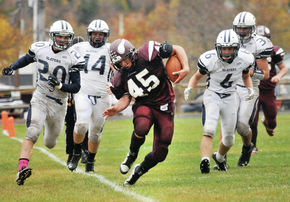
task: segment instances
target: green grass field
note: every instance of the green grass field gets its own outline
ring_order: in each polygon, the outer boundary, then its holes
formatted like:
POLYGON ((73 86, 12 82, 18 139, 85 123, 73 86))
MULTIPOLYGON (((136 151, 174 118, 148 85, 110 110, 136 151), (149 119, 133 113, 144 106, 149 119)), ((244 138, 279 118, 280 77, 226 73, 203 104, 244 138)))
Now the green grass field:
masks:
MULTIPOLYGON (((237 162, 240 155, 242 145, 240 136, 236 135, 236 142, 230 151, 228 156, 229 172, 219 172, 212 169, 210 174, 202 175, 199 170, 200 156, 199 148, 202 135, 201 118, 176 119, 174 137, 166 160, 155 167, 143 176, 139 180, 133 187, 125 188, 121 186, 128 175, 120 175, 119 166, 128 151, 132 129, 132 120, 108 121, 105 126, 100 147, 96 157, 95 171, 97 175, 86 175, 69 171, 66 167, 35 148, 30 163, 29 167, 33 168, 32 176, 26 180, 24 186, 18 186, 15 181, 18 165, 18 161, 21 143, 4 135, 0 134, 0 201, 135 201, 142 200, 165 201, 285 201, 290 201, 290 192, 289 188, 290 178, 290 114, 278 114, 278 124, 274 138, 268 136, 260 121, 259 126, 258 145, 259 153, 252 156, 250 166, 242 168, 237 167, 237 162)), ((64 162, 67 157, 65 153, 65 140, 64 133, 62 133, 55 148, 49 151, 64 162)), ((136 163, 140 163, 144 157, 152 148, 152 133, 151 131, 141 149, 136 163)), ((16 137, 23 139, 25 135, 25 124, 15 124, 16 137)), ((44 148, 42 134, 35 146, 44 148)), ((216 151, 219 137, 214 138, 214 151, 216 151)), ((84 165, 80 164, 79 168, 84 169, 84 165)), ((211 168, 214 164, 211 159, 211 168)))

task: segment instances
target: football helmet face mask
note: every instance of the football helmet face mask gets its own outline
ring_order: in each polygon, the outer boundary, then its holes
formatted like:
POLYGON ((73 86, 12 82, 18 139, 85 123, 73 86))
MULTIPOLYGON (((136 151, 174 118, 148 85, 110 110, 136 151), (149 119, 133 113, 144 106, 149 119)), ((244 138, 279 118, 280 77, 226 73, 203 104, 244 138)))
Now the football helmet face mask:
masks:
POLYGON ((234 18, 233 25, 233 30, 238 34, 241 39, 242 40, 250 38, 255 32, 256 23, 256 19, 254 15, 252 13, 248 12, 241 12, 234 18))
POLYGON ((264 36, 270 39, 271 37, 270 29, 267 27, 263 25, 258 25, 256 28, 256 34, 263 36, 264 36))
POLYGON ((116 69, 119 71, 123 68, 125 68, 120 65, 121 62, 126 60, 129 58, 132 63, 134 63, 135 59, 135 55, 136 53, 135 48, 132 44, 132 43, 125 39, 118 39, 114 41, 113 41, 110 46, 110 57, 111 61, 115 68, 116 69))
POLYGON ((93 20, 89 25, 87 29, 87 32, 88 40, 91 45, 92 46, 96 48, 103 46, 107 41, 108 38, 110 34, 110 30, 109 27, 105 21, 98 19, 97 20, 93 20), (105 37, 102 39, 97 38, 95 41, 91 36, 92 31, 93 32, 100 32, 105 34, 105 37))
POLYGON ((231 29, 227 29, 229 30, 224 30, 219 33, 217 37, 215 46, 217 53, 218 57, 220 60, 225 62, 230 63, 237 57, 240 46, 240 43, 239 38, 235 32, 231 29), (233 52, 229 53, 226 54, 222 53, 222 48, 233 48, 233 52))
POLYGON ((63 20, 60 20, 53 23, 50 28, 49 35, 53 45, 55 49, 59 50, 63 50, 67 49, 70 45, 72 41, 74 36, 74 32, 72 27, 68 22, 63 20), (56 39, 56 36, 63 36, 68 37, 68 40, 65 42, 61 42, 56 39))

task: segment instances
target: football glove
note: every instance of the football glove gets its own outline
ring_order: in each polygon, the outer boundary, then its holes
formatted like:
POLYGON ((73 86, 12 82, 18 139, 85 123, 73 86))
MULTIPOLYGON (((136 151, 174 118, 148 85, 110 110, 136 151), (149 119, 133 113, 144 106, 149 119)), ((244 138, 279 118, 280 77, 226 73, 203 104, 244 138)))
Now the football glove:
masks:
POLYGON ((2 73, 3 76, 8 76, 12 75, 14 70, 13 71, 11 64, 10 66, 3 68, 2 73))
POLYGON ((50 74, 48 78, 48 84, 53 87, 57 89, 59 89, 63 86, 62 85, 57 79, 55 75, 51 74, 50 74))
POLYGON ((259 80, 263 80, 264 78, 264 72, 263 71, 259 69, 255 69, 253 73, 252 78, 258 79, 259 80))
POLYGON ((254 97, 254 92, 253 88, 247 88, 248 90, 248 95, 246 99, 246 101, 252 100, 254 97))
POLYGON ((184 92, 184 97, 186 101, 187 101, 191 100, 193 96, 192 95, 193 88, 189 87, 185 89, 184 92))

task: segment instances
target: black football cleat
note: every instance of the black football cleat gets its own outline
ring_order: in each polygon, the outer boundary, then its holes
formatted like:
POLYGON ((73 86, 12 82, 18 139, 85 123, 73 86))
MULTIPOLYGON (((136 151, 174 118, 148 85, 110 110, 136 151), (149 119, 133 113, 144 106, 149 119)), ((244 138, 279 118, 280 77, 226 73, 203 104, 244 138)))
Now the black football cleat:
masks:
POLYGON ((210 163, 208 159, 205 159, 201 161, 200 165, 200 169, 202 174, 206 174, 210 172, 210 163))
POLYGON ((238 162, 238 166, 243 167, 247 166, 249 164, 251 155, 254 148, 254 146, 252 142, 251 145, 246 147, 247 146, 243 146, 242 149, 242 153, 240 157, 238 162))
POLYGON ((137 154, 134 154, 130 152, 128 152, 126 157, 124 161, 121 163, 120 168, 120 172, 123 174, 129 173, 128 172, 132 165, 135 161, 137 158, 137 154))
POLYGON ((125 181, 123 185, 126 186, 131 186, 135 184, 136 182, 145 172, 143 172, 140 166, 140 164, 139 164, 135 165, 135 166, 131 174, 125 181))
POLYGON ((87 162, 85 166, 85 172, 90 173, 94 173, 94 162, 87 162))
POLYGON ((81 154, 73 154, 72 158, 68 165, 69 170, 73 171, 77 168, 79 160, 80 160, 81 156, 81 154))
POLYGON ((83 151, 82 154, 81 159, 81 163, 86 164, 88 160, 88 151, 83 151))
MULTIPOLYGON (((215 170, 219 170, 219 166, 217 165, 218 164, 214 165, 213 169, 215 170)), ((227 155, 224 156, 225 162, 226 163, 227 163, 227 155)), ((226 164, 226 165, 227 165, 228 164, 226 164)))
POLYGON ((67 160, 67 166, 68 166, 70 161, 71 161, 73 154, 69 154, 67 160))
POLYGON ((32 169, 30 168, 24 168, 18 172, 17 175, 16 181, 19 186, 23 185, 25 181, 32 173, 32 169))
POLYGON ((226 160, 225 160, 222 162, 217 161, 216 157, 216 153, 218 152, 215 152, 212 156, 215 162, 216 162, 218 172, 219 171, 227 171, 226 160))

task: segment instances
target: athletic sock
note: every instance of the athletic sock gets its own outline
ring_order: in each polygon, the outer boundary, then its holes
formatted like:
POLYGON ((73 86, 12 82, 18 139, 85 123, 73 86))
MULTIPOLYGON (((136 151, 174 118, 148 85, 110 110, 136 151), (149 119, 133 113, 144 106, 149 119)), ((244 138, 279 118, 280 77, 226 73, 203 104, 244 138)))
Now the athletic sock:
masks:
POLYGON ((29 161, 29 159, 25 158, 20 158, 19 161, 19 167, 18 171, 19 171, 28 167, 29 161))
POLYGON ((82 143, 80 144, 78 144, 74 143, 74 154, 81 154, 82 143))
POLYGON ((94 161, 96 154, 97 153, 93 153, 89 152, 88 155, 88 162, 94 162, 94 161))
POLYGON ((139 138, 136 137, 134 131, 133 132, 131 137, 130 150, 131 154, 136 156, 138 153, 140 148, 143 144, 145 141, 145 137, 139 138))
POLYGON ((216 152, 216 158, 218 162, 223 162, 225 160, 224 156, 226 155, 222 155, 218 152, 216 152))

